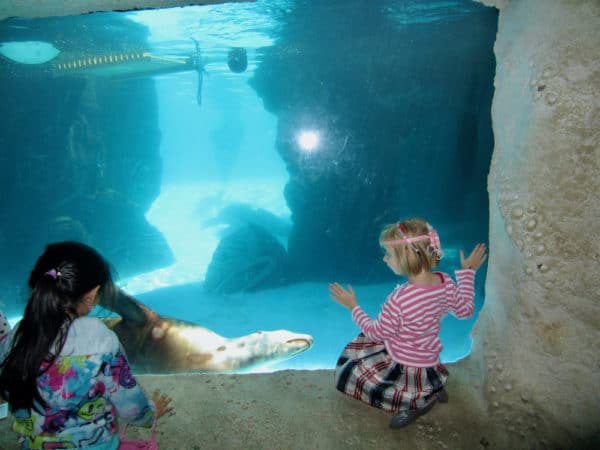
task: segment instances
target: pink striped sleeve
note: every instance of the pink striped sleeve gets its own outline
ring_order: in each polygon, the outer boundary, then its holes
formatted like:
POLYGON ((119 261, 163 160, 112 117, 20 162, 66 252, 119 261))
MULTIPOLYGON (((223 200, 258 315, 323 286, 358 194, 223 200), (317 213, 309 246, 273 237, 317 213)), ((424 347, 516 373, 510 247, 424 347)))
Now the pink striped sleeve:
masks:
POLYGON ((450 299, 450 306, 453 313, 457 318, 464 319, 471 317, 474 311, 474 289, 475 271, 470 269, 464 269, 455 271, 458 286, 454 293, 454 298, 450 299))
POLYGON ((368 338, 380 341, 387 339, 394 335, 399 326, 401 320, 398 309, 392 303, 393 293, 383 305, 382 310, 376 319, 372 320, 360 306, 355 307, 352 311, 352 318, 361 330, 368 338))

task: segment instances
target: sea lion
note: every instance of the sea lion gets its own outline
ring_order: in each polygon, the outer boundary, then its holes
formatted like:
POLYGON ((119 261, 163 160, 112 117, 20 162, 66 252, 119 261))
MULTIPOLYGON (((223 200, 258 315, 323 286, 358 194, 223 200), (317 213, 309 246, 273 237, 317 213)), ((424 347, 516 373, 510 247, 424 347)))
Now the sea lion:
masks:
POLYGON ((312 346, 313 340, 312 336, 283 330, 269 331, 258 331, 248 335, 235 338, 227 338, 196 324, 162 316, 120 290, 112 309, 119 314, 121 318, 105 318, 105 322, 117 335, 125 348, 129 361, 138 373, 219 372, 245 371, 257 366, 290 358, 307 350, 312 346))

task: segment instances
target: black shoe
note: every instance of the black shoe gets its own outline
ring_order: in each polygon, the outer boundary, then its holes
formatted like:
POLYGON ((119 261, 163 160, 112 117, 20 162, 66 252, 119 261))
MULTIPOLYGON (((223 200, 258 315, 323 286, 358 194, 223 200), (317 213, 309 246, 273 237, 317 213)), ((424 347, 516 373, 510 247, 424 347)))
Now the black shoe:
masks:
POLYGON ((393 416, 389 423, 389 427, 393 429, 397 429, 402 428, 411 423, 418 417, 419 413, 417 410, 411 410, 407 411, 403 411, 393 416))
POLYGON ((402 428, 411 423, 418 417, 426 413, 433 408, 437 400, 435 399, 423 408, 418 410, 413 410, 403 411, 394 415, 389 423, 389 427, 393 429, 397 429, 402 428))
POLYGON ((445 390, 446 389, 443 389, 437 393, 437 401, 441 403, 447 403, 449 399, 448 394, 445 390))

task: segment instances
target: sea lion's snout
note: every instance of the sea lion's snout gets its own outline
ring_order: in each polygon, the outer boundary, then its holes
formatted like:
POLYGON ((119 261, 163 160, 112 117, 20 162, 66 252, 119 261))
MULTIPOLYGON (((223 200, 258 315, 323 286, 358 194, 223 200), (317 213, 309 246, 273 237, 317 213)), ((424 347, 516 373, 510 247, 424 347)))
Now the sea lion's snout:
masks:
POLYGON ((311 345, 311 341, 310 341, 306 339, 292 339, 287 341, 287 344, 294 345, 311 345))
POLYGON ((307 335, 300 337, 294 337, 286 340, 285 345, 289 351, 301 351, 306 350, 312 347, 313 341, 312 336, 307 335))

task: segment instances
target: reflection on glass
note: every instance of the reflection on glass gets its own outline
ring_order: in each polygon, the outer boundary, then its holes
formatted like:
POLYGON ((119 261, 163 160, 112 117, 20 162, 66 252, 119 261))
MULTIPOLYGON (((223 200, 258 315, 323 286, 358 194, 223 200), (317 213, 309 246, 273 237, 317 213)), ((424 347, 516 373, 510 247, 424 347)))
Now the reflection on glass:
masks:
POLYGON ((313 151, 318 148, 319 142, 319 132, 306 130, 300 132, 297 139, 300 149, 309 153, 313 151))

